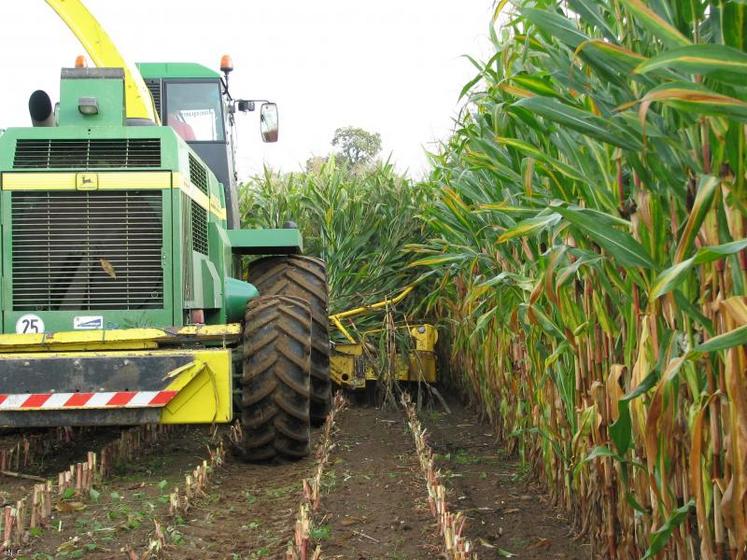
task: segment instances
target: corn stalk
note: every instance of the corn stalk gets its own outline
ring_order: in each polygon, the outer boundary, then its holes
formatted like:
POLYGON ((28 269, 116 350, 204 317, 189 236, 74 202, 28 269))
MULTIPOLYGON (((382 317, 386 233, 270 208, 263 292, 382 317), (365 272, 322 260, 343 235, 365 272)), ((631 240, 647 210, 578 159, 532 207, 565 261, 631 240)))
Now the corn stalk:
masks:
POLYGON ((593 543, 595 558, 741 558, 747 551, 747 353, 745 133, 747 118, 747 6, 742 2, 699 0, 515 0, 506 25, 491 32, 496 54, 486 62, 473 61, 480 71, 462 92, 470 99, 454 135, 433 158, 432 187, 441 194, 424 212, 431 239, 409 247, 436 282, 427 304, 449 332, 451 368, 460 383, 484 409, 502 435, 545 482, 555 502, 572 513, 576 529, 593 543))

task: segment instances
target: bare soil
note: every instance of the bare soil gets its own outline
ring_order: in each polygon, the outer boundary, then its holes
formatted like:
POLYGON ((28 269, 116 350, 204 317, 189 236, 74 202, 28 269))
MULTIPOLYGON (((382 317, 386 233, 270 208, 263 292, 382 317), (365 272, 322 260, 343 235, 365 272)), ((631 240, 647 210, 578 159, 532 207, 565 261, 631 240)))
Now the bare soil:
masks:
MULTIPOLYGON (((30 560, 79 558, 94 559, 142 559, 158 520, 168 542, 160 557, 170 560, 222 559, 233 560, 282 559, 293 532, 301 494, 301 480, 311 475, 316 465, 313 457, 283 464, 247 465, 229 456, 224 466, 213 474, 206 494, 195 501, 188 513, 175 519, 168 516, 168 492, 207 455, 209 428, 185 428, 167 438, 135 463, 124 465, 116 475, 96 489, 95 495, 59 501, 52 525, 32 536, 30 543, 15 555, 30 560)), ((442 540, 427 504, 425 484, 415 455, 414 444, 401 411, 353 406, 339 415, 333 448, 323 481, 321 510, 315 514, 311 535, 325 559, 380 560, 420 560, 441 558, 442 540)), ((521 559, 590 559, 590 547, 573 539, 566 519, 549 504, 541 490, 530 482, 516 460, 503 454, 489 428, 458 404, 450 403, 452 414, 446 414, 436 404, 419 412, 448 488, 449 507, 468 516, 464 534, 473 542, 481 560, 514 557, 521 559)), ((48 458, 39 473, 77 458, 66 454, 48 458)))
POLYGON ((428 432, 428 442, 436 455, 437 463, 447 481, 449 506, 454 511, 462 511, 468 518, 465 533, 472 542, 481 559, 507 557, 511 554, 520 559, 559 559, 578 560, 592 557, 589 545, 574 539, 568 522, 564 515, 550 504, 546 496, 536 484, 532 483, 516 458, 509 457, 495 444, 496 439, 490 428, 459 404, 450 402, 451 414, 433 410, 420 413, 421 421, 428 432))
POLYGON ((430 559, 439 557, 440 541, 435 522, 428 507, 425 487, 415 453, 412 437, 408 432, 401 411, 384 411, 371 408, 355 408, 345 411, 340 420, 340 428, 326 478, 326 491, 322 498, 321 524, 317 529, 325 558, 363 560, 430 559))

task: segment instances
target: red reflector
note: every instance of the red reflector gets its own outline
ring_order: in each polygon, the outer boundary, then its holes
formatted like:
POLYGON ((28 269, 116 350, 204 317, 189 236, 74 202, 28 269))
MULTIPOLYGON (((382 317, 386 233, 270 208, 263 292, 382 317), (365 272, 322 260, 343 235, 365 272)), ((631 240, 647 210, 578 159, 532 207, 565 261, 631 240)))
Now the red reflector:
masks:
POLYGON ((111 398, 107 404, 107 406, 123 406, 128 404, 133 398, 136 394, 136 392, 118 392, 111 398))
POLYGON ((161 391, 150 401, 149 405, 164 405, 168 403, 177 393, 176 391, 161 391))
POLYGON ((1 394, 0 395, 0 404, 1 404, 7 399, 7 395, 1 394))
POLYGON ((51 392, 46 394, 32 394, 22 403, 21 408, 35 408, 40 407, 52 396, 51 392))
POLYGON ((63 406, 66 407, 79 407, 83 406, 90 400, 94 393, 76 393, 67 400, 63 406))

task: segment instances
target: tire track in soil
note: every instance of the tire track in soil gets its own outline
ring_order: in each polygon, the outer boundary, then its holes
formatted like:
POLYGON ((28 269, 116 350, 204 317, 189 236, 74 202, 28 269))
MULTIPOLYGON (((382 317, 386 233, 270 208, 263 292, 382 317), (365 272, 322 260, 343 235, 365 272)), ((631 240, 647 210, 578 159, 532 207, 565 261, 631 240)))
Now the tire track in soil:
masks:
MULTIPOLYGON (((229 450, 225 465, 211 477, 206 496, 196 500, 194 506, 181 523, 172 524, 179 534, 178 543, 168 546, 163 555, 164 560, 247 560, 284 558, 288 543, 292 537, 302 490, 302 480, 310 476, 315 468, 314 454, 300 461, 275 464, 258 464, 244 463, 232 457, 229 450)), ((312 430, 312 450, 318 441, 319 430, 312 430)))
POLYGON ((312 536, 317 535, 324 559, 381 560, 421 560, 438 558, 440 551, 440 538, 428 506, 425 486, 416 457, 411 435, 407 432, 404 418, 400 410, 387 411, 354 407, 343 413, 338 424, 339 428, 325 477, 320 511, 314 516, 319 522, 312 536))
POLYGON ((581 560, 591 557, 591 547, 574 539, 570 525, 560 510, 553 507, 545 493, 535 484, 528 482, 516 458, 505 456, 489 426, 480 422, 478 418, 456 402, 448 402, 453 414, 424 410, 418 413, 421 422, 427 430, 426 436, 429 444, 436 455, 436 461, 448 490, 448 503, 453 512, 462 511, 468 519, 463 533, 472 543, 481 560, 500 557, 499 548, 514 554, 521 559, 539 560, 556 559, 581 560))

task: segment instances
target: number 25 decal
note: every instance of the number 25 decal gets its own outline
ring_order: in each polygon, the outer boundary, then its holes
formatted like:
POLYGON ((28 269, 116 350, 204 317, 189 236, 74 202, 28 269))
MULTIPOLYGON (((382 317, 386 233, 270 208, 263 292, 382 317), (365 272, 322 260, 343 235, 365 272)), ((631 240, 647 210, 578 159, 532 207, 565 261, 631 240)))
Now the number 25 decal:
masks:
POLYGON ((21 334, 37 334, 45 332, 45 326, 43 321, 39 316, 32 314, 25 314, 18 319, 16 323, 16 333, 21 334))

